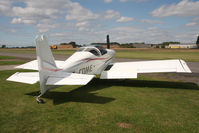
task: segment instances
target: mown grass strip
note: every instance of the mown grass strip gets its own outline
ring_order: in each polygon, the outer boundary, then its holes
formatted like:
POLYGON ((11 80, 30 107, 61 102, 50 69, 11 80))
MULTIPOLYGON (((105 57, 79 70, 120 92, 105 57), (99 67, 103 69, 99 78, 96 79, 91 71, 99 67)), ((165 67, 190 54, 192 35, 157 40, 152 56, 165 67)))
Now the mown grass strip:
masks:
MULTIPOLYGON (((197 62, 199 61, 199 49, 137 49, 134 48, 130 49, 116 49, 116 58, 126 58, 143 59, 182 59, 186 61, 190 61, 197 62)), ((26 53, 35 53, 35 49, 0 49, 0 52, 9 52, 26 53)), ((77 49, 71 50, 52 50, 53 52, 53 54, 68 55, 68 56, 73 54, 76 50, 77 49)))
POLYGON ((0 60, 11 59, 16 59, 18 57, 6 56, 1 56, 0 54, 0 60))
POLYGON ((28 61, 0 61, 0 65, 13 65, 26 63, 28 61))

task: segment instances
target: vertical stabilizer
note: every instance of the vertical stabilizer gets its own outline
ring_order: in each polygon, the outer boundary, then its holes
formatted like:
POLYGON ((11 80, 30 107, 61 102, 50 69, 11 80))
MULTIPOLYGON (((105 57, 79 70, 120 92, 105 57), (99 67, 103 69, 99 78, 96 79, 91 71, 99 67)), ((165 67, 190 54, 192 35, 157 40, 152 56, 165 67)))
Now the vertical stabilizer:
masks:
POLYGON ((47 90, 51 88, 51 86, 47 86, 46 83, 47 80, 49 75, 51 74, 49 73, 56 72, 54 71, 58 70, 55 63, 54 58, 51 51, 50 46, 49 47, 48 42, 46 36, 42 35, 43 36, 37 36, 35 42, 36 40, 36 50, 38 65, 40 81, 41 95, 43 95, 47 90))

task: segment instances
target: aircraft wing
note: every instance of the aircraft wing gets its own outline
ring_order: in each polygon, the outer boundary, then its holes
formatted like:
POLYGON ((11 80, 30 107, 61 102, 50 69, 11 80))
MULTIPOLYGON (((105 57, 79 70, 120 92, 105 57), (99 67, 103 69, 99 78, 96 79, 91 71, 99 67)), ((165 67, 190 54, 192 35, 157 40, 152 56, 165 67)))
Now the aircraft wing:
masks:
MULTIPOLYGON (((94 75, 77 74, 73 73, 68 73, 64 72, 60 71, 62 72, 55 72, 50 74, 47 79, 46 85, 85 85, 90 81, 93 79, 94 75)), ((39 80, 39 72, 18 72, 14 74, 7 79, 9 81, 19 82, 23 83, 32 84, 37 83, 39 80)))
POLYGON ((191 73, 191 71, 187 65, 185 61, 181 60, 157 60, 153 61, 144 61, 128 62, 114 63, 107 66, 105 70, 101 73, 101 79, 118 79, 133 78, 137 78, 137 74, 140 73, 153 73, 172 72, 178 72, 187 73, 191 73))
MULTIPOLYGON (((37 60, 33 60, 33 61, 28 62, 24 64, 20 65, 14 68, 26 69, 31 70, 38 70, 38 61, 37 60)), ((56 66, 59 68, 63 68, 64 62, 64 61, 55 60, 56 66)))

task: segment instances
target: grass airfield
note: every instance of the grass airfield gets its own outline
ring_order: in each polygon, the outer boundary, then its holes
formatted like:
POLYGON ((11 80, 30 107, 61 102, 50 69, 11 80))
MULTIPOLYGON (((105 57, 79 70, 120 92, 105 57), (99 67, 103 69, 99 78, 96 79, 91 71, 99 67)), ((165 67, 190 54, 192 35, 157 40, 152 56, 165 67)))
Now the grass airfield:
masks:
MULTIPOLYGON (((130 80, 101 80, 97 78, 93 79, 87 86, 64 86, 51 90, 43 96, 43 100, 47 103, 43 104, 37 104, 35 98, 39 93, 39 83, 32 85, 25 84, 6 81, 8 77, 16 72, 23 72, 27 70, 8 70, 4 71, 0 71, 0 132, 5 133, 9 132, 13 133, 30 132, 36 132, 43 133, 47 132, 86 133, 99 133, 153 133, 195 133, 199 132, 199 82, 187 82, 174 74, 166 74, 161 77, 157 74, 151 75, 139 75, 138 79, 130 80)), ((199 61, 199 50, 161 50, 153 51, 153 49, 142 50, 138 49, 134 49, 132 50, 116 50, 116 57, 147 59, 162 59, 179 58, 181 57, 187 61, 199 61)), ((0 65, 8 65, 7 62, 11 64, 20 64, 28 60, 18 60, 16 57, 0 56, 0 65)), ((59 54, 68 55, 72 54, 75 50, 55 50, 53 54, 59 54)), ((27 51, 29 50, 20 49, 20 51, 13 50, 3 51, 0 48, 0 52, 9 52, 34 53, 34 50, 27 51)))
MULTIPOLYGON (((118 49, 115 49, 116 53, 115 57, 118 58, 126 58, 145 59, 156 59, 154 60, 161 59, 181 59, 186 61, 199 62, 199 49, 164 49, 146 48, 122 48, 118 49)), ((35 53, 35 49, 0 49, 0 52, 21 53, 35 53)), ((68 50, 52 50, 53 52, 53 54, 70 56, 71 55, 78 49, 70 49, 68 50)))
POLYGON ((16 58, 18 57, 6 56, 0 56, 0 66, 3 65, 14 65, 26 63, 28 61, 24 61, 23 59, 16 58))
POLYGON ((39 84, 31 85, 5 81, 12 74, 20 70, 11 70, 7 71, 0 71, 0 132, 4 133, 9 132, 48 132, 89 133, 93 133, 97 132, 104 133, 111 132, 118 133, 122 132, 137 133, 149 132, 154 133, 175 133, 199 132, 199 88, 197 84, 193 83, 188 83, 166 80, 161 80, 157 77, 151 78, 143 75, 135 80, 101 80, 97 78, 93 79, 87 86, 64 86, 51 90, 43 96, 43 100, 47 103, 43 104, 37 104, 34 96, 38 95, 39 91, 39 84))

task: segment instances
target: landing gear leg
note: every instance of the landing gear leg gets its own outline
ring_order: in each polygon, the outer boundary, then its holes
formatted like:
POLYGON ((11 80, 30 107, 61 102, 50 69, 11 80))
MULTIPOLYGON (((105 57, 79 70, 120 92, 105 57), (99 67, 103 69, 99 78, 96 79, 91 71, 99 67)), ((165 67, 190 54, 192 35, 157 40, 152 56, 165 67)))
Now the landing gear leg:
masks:
POLYGON ((40 94, 40 95, 36 97, 36 100, 38 104, 44 104, 45 102, 41 99, 39 98, 44 94, 40 94))

